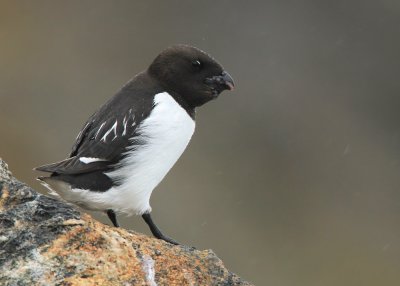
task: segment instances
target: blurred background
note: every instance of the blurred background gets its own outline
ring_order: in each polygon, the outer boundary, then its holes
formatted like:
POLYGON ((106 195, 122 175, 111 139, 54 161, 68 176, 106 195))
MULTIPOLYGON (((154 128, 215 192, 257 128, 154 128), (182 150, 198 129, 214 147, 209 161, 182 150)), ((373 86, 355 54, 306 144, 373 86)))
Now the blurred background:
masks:
MULTIPOLYGON (((167 46, 177 43, 192 44, 208 52, 221 62, 236 80, 236 90, 199 109, 197 116, 197 130, 186 152, 152 195, 153 218, 167 234, 181 242, 201 249, 212 248, 223 260, 228 268, 257 285, 302 285, 306 286, 353 285, 399 285, 400 279, 400 111, 400 2, 395 0, 367 1, 197 1, 0 1, 0 153, 17 177, 41 191, 46 192, 36 181, 33 167, 65 158, 85 120, 135 74, 145 69, 156 55, 167 46)), ((139 216, 120 220, 124 227, 150 234, 149 230, 139 216)), ((97 219, 109 223, 104 215, 95 215, 97 219)))

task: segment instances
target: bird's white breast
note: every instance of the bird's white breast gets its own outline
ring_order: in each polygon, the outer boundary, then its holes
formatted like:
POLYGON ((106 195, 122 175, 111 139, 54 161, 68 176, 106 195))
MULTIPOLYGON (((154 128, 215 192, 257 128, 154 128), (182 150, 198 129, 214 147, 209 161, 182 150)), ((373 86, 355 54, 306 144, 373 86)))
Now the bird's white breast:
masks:
POLYGON ((141 145, 132 147, 127 150, 127 155, 121 162, 120 167, 114 171, 106 174, 111 178, 120 182, 120 185, 111 189, 103 194, 107 196, 111 208, 117 211, 124 212, 130 214, 134 213, 139 214, 150 211, 149 199, 152 191, 157 186, 183 153, 190 140, 195 128, 195 122, 188 114, 166 91, 155 95, 154 100, 154 107, 149 116, 142 122, 138 128, 139 138, 134 138, 144 143, 141 145))

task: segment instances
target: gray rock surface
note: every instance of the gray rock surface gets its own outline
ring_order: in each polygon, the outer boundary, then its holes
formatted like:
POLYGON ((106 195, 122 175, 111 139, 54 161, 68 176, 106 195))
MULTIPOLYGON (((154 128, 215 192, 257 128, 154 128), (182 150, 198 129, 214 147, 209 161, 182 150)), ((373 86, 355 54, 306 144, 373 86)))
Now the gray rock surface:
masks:
POLYGON ((154 238, 130 231, 105 225, 92 219, 89 215, 80 213, 77 209, 61 201, 40 194, 12 177, 5 162, 0 159, 0 285, 162 285, 252 285, 225 268, 221 260, 210 250, 199 251, 185 246, 174 246, 154 238))

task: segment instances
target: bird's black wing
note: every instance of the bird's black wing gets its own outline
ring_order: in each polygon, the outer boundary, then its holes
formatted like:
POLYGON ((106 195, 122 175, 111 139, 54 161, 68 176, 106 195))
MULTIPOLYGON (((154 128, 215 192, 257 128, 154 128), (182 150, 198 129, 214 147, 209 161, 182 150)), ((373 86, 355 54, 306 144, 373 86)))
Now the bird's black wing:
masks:
POLYGON ((36 168, 36 170, 58 174, 72 175, 86 173, 101 170, 108 170, 112 168, 123 158, 128 146, 137 145, 142 143, 135 140, 140 123, 150 114, 152 107, 154 95, 158 89, 141 89, 141 85, 133 81, 129 83, 94 114, 89 119, 79 134, 70 154, 70 157, 62 161, 42 166, 36 168))

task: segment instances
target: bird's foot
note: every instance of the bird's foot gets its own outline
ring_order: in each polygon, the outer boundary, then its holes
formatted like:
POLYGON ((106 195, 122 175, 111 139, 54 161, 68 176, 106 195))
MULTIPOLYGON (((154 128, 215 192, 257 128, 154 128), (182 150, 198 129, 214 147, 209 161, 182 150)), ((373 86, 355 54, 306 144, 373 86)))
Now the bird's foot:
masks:
POLYGON ((155 237, 157 238, 174 245, 180 245, 180 243, 179 243, 173 239, 169 237, 162 235, 159 237, 155 237))
POLYGON ((119 227, 119 224, 117 220, 115 212, 111 209, 107 209, 109 210, 106 210, 106 213, 109 218, 113 224, 115 228, 116 227, 119 227))

